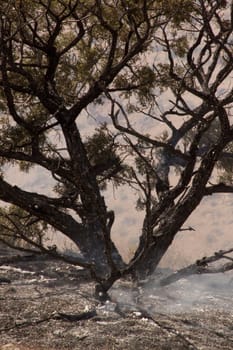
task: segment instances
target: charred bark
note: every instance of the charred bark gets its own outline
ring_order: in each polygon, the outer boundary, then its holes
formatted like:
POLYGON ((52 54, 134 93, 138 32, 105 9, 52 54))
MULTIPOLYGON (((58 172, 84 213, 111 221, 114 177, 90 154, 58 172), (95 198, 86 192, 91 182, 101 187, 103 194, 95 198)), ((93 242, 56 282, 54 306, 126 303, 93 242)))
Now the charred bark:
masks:
POLYGON ((124 263, 113 242, 111 241, 109 233, 108 239, 103 229, 103 225, 100 225, 99 221, 94 218, 89 217, 85 223, 78 223, 72 216, 56 207, 56 206, 48 203, 47 197, 34 193, 30 193, 22 190, 15 186, 12 186, 2 179, 0 179, 0 198, 5 201, 23 208, 33 215, 47 222, 74 242, 80 250, 83 259, 76 259, 79 265, 90 268, 95 279, 102 280, 108 279, 111 275, 114 266, 114 270, 123 269, 124 263), (110 250, 107 250, 107 245, 110 245, 110 250))
MULTIPOLYGON (((176 203, 173 202, 172 191, 167 194, 154 209, 153 215, 144 222, 144 228, 140 243, 135 255, 130 264, 129 269, 132 273, 135 279, 142 279, 153 273, 175 237, 184 223, 190 215, 200 203, 203 198, 206 194, 206 185, 211 175, 217 159, 222 150, 228 141, 229 134, 228 137, 220 138, 218 143, 213 146, 206 154, 201 163, 198 170, 194 175, 188 191, 184 190, 184 193, 176 203)), ((173 195, 178 189, 174 188, 173 195)))

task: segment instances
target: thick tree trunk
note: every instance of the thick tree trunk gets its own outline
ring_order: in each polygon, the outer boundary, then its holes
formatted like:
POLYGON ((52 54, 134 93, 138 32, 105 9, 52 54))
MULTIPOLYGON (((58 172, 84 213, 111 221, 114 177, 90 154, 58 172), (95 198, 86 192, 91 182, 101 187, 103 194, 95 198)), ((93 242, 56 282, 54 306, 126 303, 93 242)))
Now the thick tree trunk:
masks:
POLYGON ((200 203, 206 192, 206 185, 212 173, 217 158, 225 145, 225 140, 220 140, 219 144, 214 145, 209 151, 203 159, 198 170, 193 177, 192 183, 188 192, 176 203, 169 201, 169 197, 167 197, 167 202, 170 207, 166 208, 161 206, 164 210, 162 213, 161 210, 157 210, 158 217, 151 221, 155 222, 149 222, 149 230, 146 229, 146 223, 143 232, 139 248, 136 252, 134 257, 131 262, 128 271, 132 273, 135 279, 142 279, 154 272, 160 261, 168 249, 177 233, 190 215, 200 203))
POLYGON ((153 231, 153 236, 149 238, 149 242, 145 243, 140 255, 135 258, 135 263, 132 264, 132 269, 134 278, 138 279, 142 279, 154 272, 158 265, 172 243, 174 238, 184 223, 195 208, 201 202, 201 198, 192 201, 189 206, 184 204, 175 206, 175 207, 170 209, 166 214, 167 218, 160 224, 158 228, 153 231))
POLYGON ((1 178, 0 179, 0 199, 20 207, 41 219, 45 221, 74 242, 80 250, 82 257, 81 259, 77 258, 77 264, 80 263, 80 265, 91 269, 94 278, 98 280, 106 280, 117 270, 123 269, 125 265, 117 249, 109 237, 106 237, 106 232, 103 232, 103 225, 98 221, 98 217, 96 220, 91 219, 84 224, 77 222, 72 216, 65 212, 50 204, 47 197, 21 190, 16 186, 12 186, 1 178))
POLYGON ((108 280, 114 274, 118 271, 120 271, 125 268, 125 264, 116 247, 110 239, 107 241, 101 227, 98 223, 99 222, 93 223, 93 221, 90 225, 86 225, 85 229, 85 233, 82 238, 82 245, 80 245, 80 238, 78 234, 73 239, 79 248, 85 259, 89 261, 91 265, 91 270, 94 278, 99 281, 103 280, 108 280))

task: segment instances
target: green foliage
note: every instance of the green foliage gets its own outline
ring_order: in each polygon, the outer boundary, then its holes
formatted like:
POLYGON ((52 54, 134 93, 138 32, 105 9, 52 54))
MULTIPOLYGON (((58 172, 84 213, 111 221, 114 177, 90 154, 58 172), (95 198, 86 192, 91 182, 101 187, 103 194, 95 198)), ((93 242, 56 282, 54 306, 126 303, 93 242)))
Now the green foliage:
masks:
POLYGON ((116 152, 118 145, 115 141, 115 139, 113 135, 108 131, 106 124, 104 124, 100 127, 95 129, 95 133, 91 136, 88 136, 87 139, 86 143, 85 143, 90 162, 93 166, 96 165, 107 162, 110 160, 118 160, 119 158, 116 154, 116 152))
POLYGON ((85 143, 85 145, 90 163, 95 171, 98 173, 98 179, 101 189, 106 189, 107 183, 108 181, 112 181, 116 187, 122 183, 122 181, 119 176, 122 175, 126 168, 121 159, 120 154, 120 147, 117 141, 117 135, 113 135, 108 129, 106 124, 104 124, 96 129, 94 134, 88 137, 85 143))
POLYGON ((182 23, 190 21, 192 13, 195 11, 195 2, 192 0, 168 0, 170 1, 162 0, 158 0, 158 5, 165 15, 170 18, 175 27, 179 27, 182 23))
POLYGON ((194 83, 192 77, 187 71, 185 67, 179 64, 176 64, 174 68, 172 73, 176 74, 178 76, 184 78, 180 80, 173 79, 175 78, 171 75, 171 68, 170 64, 166 63, 159 63, 156 68, 156 73, 155 77, 157 84, 156 88, 157 87, 161 93, 169 89, 175 94, 179 94, 184 92, 185 91, 184 82, 188 84, 189 86, 193 86, 194 83))
POLYGON ((133 83, 139 87, 137 91, 136 92, 136 96, 140 104, 143 107, 147 106, 148 104, 149 103, 153 101, 153 91, 155 86, 156 80, 156 75, 152 68, 151 68, 147 65, 148 66, 143 66, 137 70, 136 76, 133 80, 133 83))
POLYGON ((177 39, 174 35, 174 40, 171 46, 173 50, 176 55, 183 58, 186 55, 188 47, 188 39, 187 35, 180 35, 182 36, 178 36, 177 39))

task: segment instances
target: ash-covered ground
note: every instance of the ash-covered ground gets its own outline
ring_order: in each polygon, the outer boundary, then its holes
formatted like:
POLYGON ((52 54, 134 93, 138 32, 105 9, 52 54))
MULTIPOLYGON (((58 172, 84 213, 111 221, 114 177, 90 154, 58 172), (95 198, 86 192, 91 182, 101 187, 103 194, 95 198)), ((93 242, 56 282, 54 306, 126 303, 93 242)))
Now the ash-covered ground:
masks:
POLYGON ((129 280, 119 280, 110 291, 112 301, 101 305, 93 296, 94 285, 86 271, 53 259, 35 258, 27 261, 6 263, 0 265, 0 316, 0 349, 5 350, 70 349, 101 349, 105 350, 116 349, 158 349, 162 350, 197 349, 233 349, 233 302, 232 298, 233 280, 233 274, 191 276, 165 287, 158 287, 155 279, 147 287, 135 288, 129 280))

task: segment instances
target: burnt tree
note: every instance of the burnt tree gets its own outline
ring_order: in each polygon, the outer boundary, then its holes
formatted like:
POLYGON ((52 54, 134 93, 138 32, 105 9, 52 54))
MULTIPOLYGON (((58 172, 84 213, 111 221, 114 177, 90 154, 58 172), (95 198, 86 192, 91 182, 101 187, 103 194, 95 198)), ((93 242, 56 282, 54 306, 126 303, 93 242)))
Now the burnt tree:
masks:
POLYGON ((115 280, 123 275, 132 274, 137 280, 153 272, 182 226, 204 197, 219 192, 233 192, 231 171, 233 166, 232 157, 233 130, 231 120, 233 94, 230 78, 233 70, 232 43, 233 10, 231 2, 219 1, 188 0, 182 1, 99 1, 64 0, 50 1, 3 0, 0 12, 0 121, 1 125, 0 154, 1 166, 0 189, 0 200, 9 204, 1 209, 0 221, 2 233, 0 238, 15 246, 21 239, 36 249, 48 250, 43 244, 43 234, 51 227, 72 240, 79 248, 80 254, 68 261, 89 269, 97 283, 97 291, 107 291, 115 280), (126 265, 111 238, 111 232, 114 221, 114 212, 105 205, 104 191, 110 182, 118 186, 126 185, 139 193, 137 206, 145 212, 139 244, 131 261, 126 265), (55 183, 53 196, 28 191, 12 184, 7 179, 7 167, 14 166, 23 171, 30 171, 34 165, 47 169, 55 183), (86 137, 79 120, 89 115, 95 119, 96 129, 86 137), (208 184, 217 165, 222 171, 222 180, 213 185, 208 184), (172 186, 168 179, 176 167, 176 183, 172 186))

